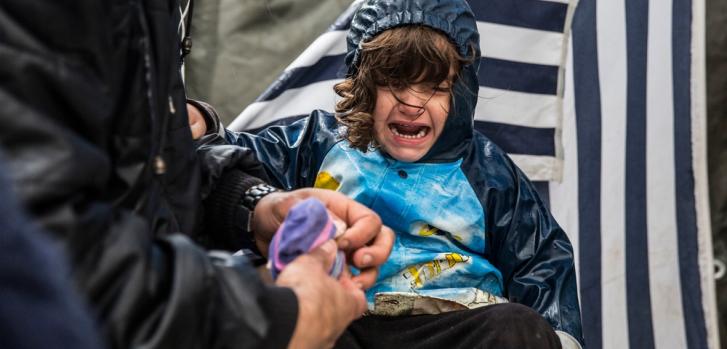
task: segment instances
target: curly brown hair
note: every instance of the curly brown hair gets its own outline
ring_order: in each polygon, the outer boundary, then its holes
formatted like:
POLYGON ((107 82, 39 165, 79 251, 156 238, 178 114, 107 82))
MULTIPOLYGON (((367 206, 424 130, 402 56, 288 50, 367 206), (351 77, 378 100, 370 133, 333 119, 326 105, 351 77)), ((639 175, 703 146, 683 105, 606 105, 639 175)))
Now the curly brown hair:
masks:
POLYGON ((409 25, 394 28, 384 31, 362 45, 360 62, 354 75, 335 85, 333 90, 342 98, 336 105, 336 119, 345 127, 344 136, 350 143, 352 147, 365 152, 371 147, 377 147, 373 134, 373 110, 376 104, 377 87, 399 88, 422 83, 432 84, 436 86, 448 79, 452 70, 459 73, 461 66, 472 60, 462 57, 447 36, 438 30, 422 25, 409 25))

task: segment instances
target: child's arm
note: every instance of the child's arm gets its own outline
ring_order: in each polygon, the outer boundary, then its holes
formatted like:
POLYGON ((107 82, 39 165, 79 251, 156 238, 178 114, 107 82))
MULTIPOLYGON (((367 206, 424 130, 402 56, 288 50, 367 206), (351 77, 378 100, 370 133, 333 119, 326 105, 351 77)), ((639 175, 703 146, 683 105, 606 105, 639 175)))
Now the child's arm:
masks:
POLYGON ((582 342, 580 312, 577 289, 573 249, 567 236, 554 219, 539 197, 534 187, 527 177, 510 160, 502 155, 503 167, 494 174, 510 181, 508 189, 495 191, 487 197, 487 210, 491 259, 502 272, 506 296, 512 301, 530 306, 541 314, 557 331, 564 332, 582 342))
POLYGON ((263 166, 274 185, 287 190, 312 186, 322 161, 326 154, 338 140, 336 129, 336 121, 333 115, 324 111, 316 110, 307 117, 285 126, 270 126, 255 134, 225 130, 225 138, 231 144, 251 148, 257 159, 263 166))

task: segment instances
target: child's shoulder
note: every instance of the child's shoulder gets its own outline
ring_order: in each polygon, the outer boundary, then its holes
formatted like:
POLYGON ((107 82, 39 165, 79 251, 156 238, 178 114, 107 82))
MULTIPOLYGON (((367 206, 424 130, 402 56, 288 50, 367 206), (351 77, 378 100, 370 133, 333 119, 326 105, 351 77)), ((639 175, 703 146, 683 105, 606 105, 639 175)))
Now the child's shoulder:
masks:
POLYGON ((334 113, 321 109, 316 109, 311 112, 309 117, 314 118, 316 118, 329 123, 337 124, 337 121, 334 113))
POLYGON ((519 170, 517 166, 504 150, 486 136, 476 130, 473 135, 471 146, 463 162, 463 170, 472 183, 476 186, 510 187, 515 185, 519 176, 519 170))
POLYGON ((332 133, 333 134, 338 134, 340 126, 338 122, 334 113, 324 110, 320 109, 316 109, 311 112, 308 117, 308 123, 312 124, 319 130, 332 133))
POLYGON ((506 152, 486 136, 478 131, 473 131, 472 146, 469 152, 470 156, 474 155, 482 161, 491 162, 503 162, 508 163, 511 161, 506 152))

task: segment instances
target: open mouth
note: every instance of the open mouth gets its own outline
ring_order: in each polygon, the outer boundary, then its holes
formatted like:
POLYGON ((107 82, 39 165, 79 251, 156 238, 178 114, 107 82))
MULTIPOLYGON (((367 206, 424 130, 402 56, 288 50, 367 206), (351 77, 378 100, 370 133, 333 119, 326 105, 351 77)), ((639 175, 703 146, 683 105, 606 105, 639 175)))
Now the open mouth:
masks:
POLYGON ((389 128, 392 132, 396 136, 408 139, 419 139, 424 137, 430 132, 431 128, 427 126, 417 125, 411 124, 393 123, 389 123, 389 128))

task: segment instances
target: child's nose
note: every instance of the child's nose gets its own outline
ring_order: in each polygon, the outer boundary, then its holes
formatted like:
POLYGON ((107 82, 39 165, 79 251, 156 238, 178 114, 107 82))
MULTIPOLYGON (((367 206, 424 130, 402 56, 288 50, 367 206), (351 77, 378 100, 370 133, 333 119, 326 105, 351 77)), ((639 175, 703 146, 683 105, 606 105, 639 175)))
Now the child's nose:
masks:
POLYGON ((411 105, 400 103, 399 106, 399 111, 403 114, 409 116, 416 117, 422 114, 423 112, 423 107, 419 107, 411 105))
POLYGON ((409 92, 404 92, 399 98, 398 108, 401 113, 408 116, 417 117, 421 115, 424 111, 424 107, 421 100, 409 92))

